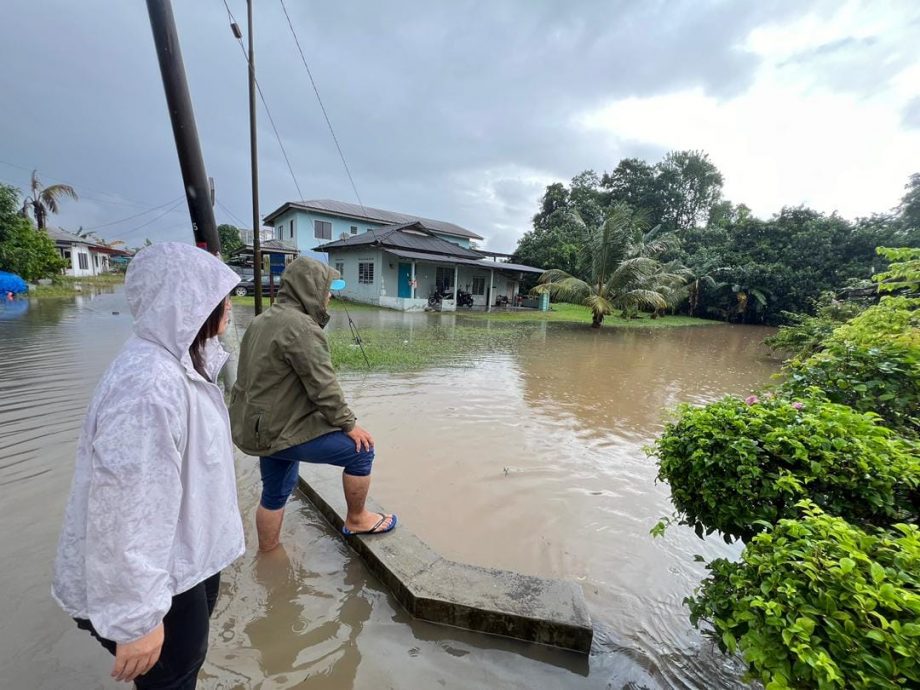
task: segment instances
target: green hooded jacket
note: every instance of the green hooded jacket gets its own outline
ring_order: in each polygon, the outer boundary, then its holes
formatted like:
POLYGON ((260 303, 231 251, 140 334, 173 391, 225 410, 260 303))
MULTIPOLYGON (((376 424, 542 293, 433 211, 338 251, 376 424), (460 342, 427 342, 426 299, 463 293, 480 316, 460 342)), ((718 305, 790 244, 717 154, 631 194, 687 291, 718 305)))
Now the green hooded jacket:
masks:
POLYGON ((229 408, 234 442, 245 454, 267 456, 334 431, 351 431, 355 425, 355 416, 348 407, 332 366, 330 352, 323 328, 330 319, 324 304, 332 281, 339 276, 337 271, 313 259, 302 257, 293 261, 284 271, 274 305, 252 321, 241 342, 237 378, 231 391, 229 408))

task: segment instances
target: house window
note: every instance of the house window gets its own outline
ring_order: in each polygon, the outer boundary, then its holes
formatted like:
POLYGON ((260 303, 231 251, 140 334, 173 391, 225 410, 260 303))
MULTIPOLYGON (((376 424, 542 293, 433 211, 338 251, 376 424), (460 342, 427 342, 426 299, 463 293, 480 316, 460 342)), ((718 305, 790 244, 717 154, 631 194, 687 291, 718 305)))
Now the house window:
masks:
POLYGON ((332 226, 331 222, 326 221, 314 220, 314 234, 317 239, 331 240, 332 236, 332 226))
POLYGON ((283 232, 284 228, 283 223, 279 226, 275 227, 274 232, 274 239, 279 240, 283 240, 283 232))
POLYGON ((359 284, 373 284, 374 280, 374 262, 358 262, 358 280, 359 284))
POLYGON ((94 254, 96 255, 93 255, 94 262, 94 266, 98 268, 99 264, 99 258, 98 254, 94 254))
POLYGON ((371 228, 366 228, 366 231, 369 232, 373 229, 371 228))
POLYGON ((436 272, 436 286, 443 291, 446 291, 452 289, 454 276, 454 268, 448 267, 437 267, 436 272))
POLYGON ((344 276, 344 262, 336 262, 335 265, 335 269, 339 274, 340 276, 344 276))
POLYGON ((472 294, 475 295, 481 296, 485 294, 485 277, 474 277, 472 283, 472 294))
POLYGON ((80 253, 78 255, 79 268, 84 270, 88 269, 88 258, 86 254, 80 253))
POLYGON ((354 225, 353 224, 350 228, 350 231, 351 235, 356 235, 358 232, 358 227, 354 225))
POLYGON ((293 240, 294 236, 294 221, 293 218, 290 222, 289 231, 289 239, 293 240))

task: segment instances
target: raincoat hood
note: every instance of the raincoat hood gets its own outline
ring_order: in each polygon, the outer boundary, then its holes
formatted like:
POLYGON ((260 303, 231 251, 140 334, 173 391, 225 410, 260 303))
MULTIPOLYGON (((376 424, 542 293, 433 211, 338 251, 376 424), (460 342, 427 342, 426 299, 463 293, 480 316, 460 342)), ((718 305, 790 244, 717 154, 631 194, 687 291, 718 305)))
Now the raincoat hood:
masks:
POLYGON ((189 348, 210 314, 240 281, 240 277, 214 256, 203 250, 189 244, 170 242, 152 245, 140 251, 130 263, 126 274, 125 291, 130 310, 134 319, 134 331, 137 336, 160 345, 185 364, 190 365, 189 348))
POLYGON ((333 280, 341 276, 338 272, 327 265, 308 257, 299 257, 287 266, 281 277, 281 285, 277 294, 276 303, 293 305, 308 314, 321 328, 329 322, 329 316, 326 310, 326 298, 333 280))

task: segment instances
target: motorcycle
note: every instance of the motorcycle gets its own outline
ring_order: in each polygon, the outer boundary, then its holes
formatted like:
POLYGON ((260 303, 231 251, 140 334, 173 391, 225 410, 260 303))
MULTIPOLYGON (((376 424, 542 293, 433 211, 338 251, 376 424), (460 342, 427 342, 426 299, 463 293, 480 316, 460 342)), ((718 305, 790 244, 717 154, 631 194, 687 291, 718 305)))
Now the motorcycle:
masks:
MULTIPOLYGON (((428 301, 429 307, 439 307, 441 303, 444 299, 453 299, 454 295, 453 289, 448 286, 443 287, 436 287, 433 292, 429 295, 428 301)), ((457 307, 466 307, 470 309, 474 306, 474 303, 472 294, 462 289, 457 289, 457 307)))

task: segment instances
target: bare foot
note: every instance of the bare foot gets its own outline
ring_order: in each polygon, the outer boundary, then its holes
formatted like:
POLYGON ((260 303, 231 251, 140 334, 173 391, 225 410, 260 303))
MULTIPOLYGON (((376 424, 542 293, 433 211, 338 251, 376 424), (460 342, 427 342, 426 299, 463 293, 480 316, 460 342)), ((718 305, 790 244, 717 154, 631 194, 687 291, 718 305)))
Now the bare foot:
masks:
POLYGON ((377 513, 369 511, 365 511, 358 519, 354 520, 346 519, 343 531, 347 530, 346 534, 376 534, 388 532, 396 526, 397 518, 395 514, 391 514, 377 513))

